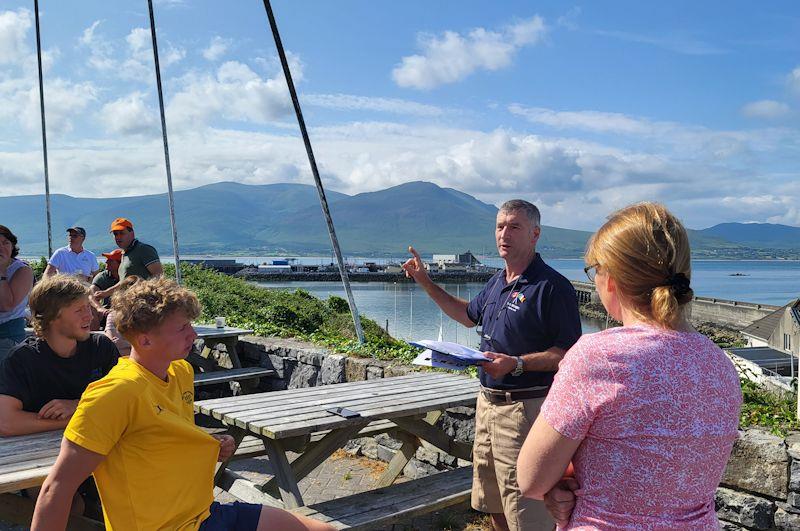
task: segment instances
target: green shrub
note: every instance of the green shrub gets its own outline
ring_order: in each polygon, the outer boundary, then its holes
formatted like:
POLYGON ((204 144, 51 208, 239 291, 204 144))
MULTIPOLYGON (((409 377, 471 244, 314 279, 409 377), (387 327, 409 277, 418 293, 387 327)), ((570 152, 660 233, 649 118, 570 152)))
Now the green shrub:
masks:
POLYGON ((740 419, 740 427, 757 426, 766 427, 775 435, 784 436, 790 431, 800 429, 797 417, 797 394, 778 395, 747 379, 741 379, 741 384, 743 396, 743 402, 740 419))

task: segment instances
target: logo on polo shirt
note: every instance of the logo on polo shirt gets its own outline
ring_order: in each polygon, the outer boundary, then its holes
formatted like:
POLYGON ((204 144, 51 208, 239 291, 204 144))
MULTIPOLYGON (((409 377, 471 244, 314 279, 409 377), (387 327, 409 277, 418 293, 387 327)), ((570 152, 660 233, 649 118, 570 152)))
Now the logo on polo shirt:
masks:
POLYGON ((510 294, 509 300, 507 304, 507 309, 515 312, 519 310, 521 304, 525 302, 526 298, 521 291, 515 291, 510 294))

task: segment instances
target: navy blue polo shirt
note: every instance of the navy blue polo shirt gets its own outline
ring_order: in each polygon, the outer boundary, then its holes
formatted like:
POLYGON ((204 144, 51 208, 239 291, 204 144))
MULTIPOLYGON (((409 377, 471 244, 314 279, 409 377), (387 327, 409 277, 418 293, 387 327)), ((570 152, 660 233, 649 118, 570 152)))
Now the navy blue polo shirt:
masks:
MULTIPOLYGON (((576 293, 570 281, 545 263, 537 253, 531 263, 515 282, 506 283, 505 270, 501 270, 490 279, 482 291, 468 303, 467 316, 482 329, 481 350, 508 354, 514 356, 543 351, 554 346, 567 350, 576 342, 582 333, 576 293)), ((486 387, 504 390, 512 390, 538 386, 546 386, 552 383, 555 371, 542 372, 528 371, 517 377, 508 374, 496 380, 480 369, 480 381, 486 387)))

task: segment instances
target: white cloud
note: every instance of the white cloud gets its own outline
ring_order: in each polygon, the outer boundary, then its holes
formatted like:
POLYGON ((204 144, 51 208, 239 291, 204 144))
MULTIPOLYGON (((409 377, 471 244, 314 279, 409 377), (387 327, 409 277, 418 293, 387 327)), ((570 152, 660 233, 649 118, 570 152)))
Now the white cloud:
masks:
POLYGON ((84 30, 78 42, 83 47, 89 49, 89 56, 87 60, 88 65, 96 70, 105 71, 113 71, 116 67, 116 62, 113 58, 114 49, 112 44, 99 33, 98 29, 103 21, 97 20, 90 26, 84 30))
POLYGON ((131 55, 137 59, 144 60, 152 54, 151 35, 150 30, 146 28, 141 27, 137 28, 133 28, 126 37, 126 41, 129 47, 131 55))
POLYGON ((105 104, 102 108, 99 117, 107 132, 116 135, 138 135, 158 132, 157 110, 146 105, 144 101, 145 95, 140 92, 134 92, 126 96, 105 104))
POLYGON ((392 70, 392 78, 399 86, 420 89, 430 89, 443 84, 459 81, 480 69, 492 71, 508 67, 512 62, 515 54, 520 48, 539 42, 547 31, 542 17, 536 16, 507 27, 500 31, 491 31, 484 28, 477 28, 464 35, 451 31, 446 31, 441 36, 423 35, 419 37, 419 45, 422 49, 422 54, 403 57, 401 63, 392 70))
POLYGON ((20 9, 16 11, 10 11, 0 12, 0 65, 12 65, 21 63, 27 57, 30 52, 27 43, 27 34, 32 24, 32 13, 26 9, 20 9))
POLYGON ((401 99, 372 97, 344 94, 307 94, 302 97, 302 103, 327 108, 345 110, 359 110, 383 112, 402 115, 427 116, 441 116, 445 111, 439 107, 401 99))
POLYGON ((595 111, 556 111, 551 109, 536 107, 528 107, 517 104, 511 104, 508 109, 511 113, 521 116, 533 123, 537 123, 560 129, 577 129, 592 132, 626 134, 630 135, 643 134, 649 134, 653 128, 653 123, 647 120, 632 117, 619 113, 614 113, 595 111))
POLYGON ((216 61, 222 58, 226 54, 232 43, 232 40, 223 38, 219 36, 214 36, 208 46, 201 52, 204 58, 210 61, 216 61))
POLYGON ((742 107, 742 114, 747 117, 751 118, 772 120, 784 117, 791 112, 790 107, 784 103, 772 100, 758 100, 760 101, 750 102, 742 107))
POLYGON ((186 50, 181 47, 176 47, 170 44, 168 44, 166 51, 161 59, 161 64, 166 67, 177 63, 183 60, 186 56, 186 50))
MULTIPOLYGON (((191 74, 183 79, 183 88, 173 97, 168 106, 168 117, 170 121, 182 124, 192 124, 205 123, 216 118, 228 120, 263 124, 271 122, 286 115, 292 109, 285 80, 281 72, 270 78, 262 78, 247 65, 233 60, 222 64, 216 71, 215 75, 201 74, 191 74)), ((296 82, 302 81, 302 65, 293 59, 292 73, 296 82)))

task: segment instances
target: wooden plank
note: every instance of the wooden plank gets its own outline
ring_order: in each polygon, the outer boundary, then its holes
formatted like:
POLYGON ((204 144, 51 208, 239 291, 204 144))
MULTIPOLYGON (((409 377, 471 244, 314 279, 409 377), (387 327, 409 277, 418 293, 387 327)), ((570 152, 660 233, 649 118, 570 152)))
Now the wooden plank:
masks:
MULTIPOLYGON (((291 467, 295 482, 300 481, 320 465, 337 450, 343 446, 352 438, 358 435, 359 431, 367 425, 365 420, 363 424, 350 426, 340 430, 332 430, 320 440, 315 443, 292 462, 291 467)), ((262 486, 262 490, 266 492, 274 491, 277 486, 277 479, 274 477, 262 486)))
POLYGON ((245 478, 232 471, 226 469, 220 474, 218 486, 240 500, 247 503, 266 505, 274 507, 283 508, 284 504, 279 500, 272 497, 259 490, 257 486, 245 478))
POLYGON ((370 491, 297 509, 294 511, 332 525, 337 529, 363 530, 381 528, 399 520, 407 519, 465 501, 469 499, 472 485, 472 468, 467 467, 441 473, 385 488, 370 491))
POLYGON ((444 431, 425 421, 405 418, 395 418, 394 421, 401 429, 418 437, 428 442, 448 454, 464 460, 472 461, 472 445, 460 441, 456 441, 449 436, 444 431))
MULTIPOLYGON (((320 399, 335 396, 343 396, 367 390, 374 391, 385 389, 394 389, 402 385, 410 385, 414 388, 423 388, 429 385, 435 385, 433 380, 427 379, 420 381, 412 376, 389 379, 391 381, 377 380, 355 382, 269 392, 236 397, 229 397, 199 401, 195 403, 195 410, 205 414, 225 412, 230 413, 249 408, 256 409, 273 405, 283 405, 284 409, 289 410, 296 407, 302 407, 307 403, 312 403, 320 399)), ((442 382, 450 379, 441 377, 437 382, 442 382)))
POLYGON ((277 480, 279 492, 282 500, 287 508, 296 508, 303 505, 302 497, 295 477, 286 456, 286 453, 280 441, 267 439, 263 439, 270 464, 277 480))
MULTIPOLYGON (((235 460, 266 455, 266 451, 261 439, 253 436, 247 436, 237 450, 232 459, 235 460)), ((381 433, 388 433, 397 430, 397 426, 393 421, 374 421, 359 431, 357 435, 360 437, 365 437, 375 435, 381 433)), ((316 442, 332 431, 326 430, 319 432, 313 433, 310 438, 310 442, 316 442)))
POLYGON ((385 471, 378 481, 376 487, 381 488, 390 486, 403 471, 407 464, 415 454, 420 445, 418 438, 405 432, 401 431, 394 435, 396 439, 400 440, 402 444, 400 448, 390 461, 385 471))
MULTIPOLYGON (((394 405, 377 407, 359 410, 363 418, 376 419, 380 418, 391 419, 425 413, 432 410, 441 409, 446 409, 459 406, 474 405, 477 399, 477 391, 468 389, 460 394, 443 397, 438 396, 417 402, 409 403, 399 408, 394 405)), ((256 422, 249 424, 248 429, 254 432, 259 428, 263 435, 273 438, 283 438, 313 431, 318 431, 326 429, 332 429, 352 424, 352 419, 336 418, 331 417, 327 418, 320 418, 315 420, 313 426, 308 421, 290 422, 277 425, 263 426, 256 422)))
POLYGON ((275 370, 257 367, 248 367, 244 368, 215 371, 195 374, 194 379, 194 386, 197 387, 216 384, 225 383, 232 381, 239 381, 263 377, 271 377, 276 375, 275 370))
POLYGON ((34 434, 10 437, 0 437, 0 458, 19 455, 32 451, 36 451, 55 447, 58 448, 63 436, 63 430, 57 430, 55 431, 45 432, 34 434))
POLYGON ((5 493, 17 491, 22 489, 40 486, 48 475, 55 461, 54 458, 49 465, 40 467, 33 469, 28 469, 5 475, 0 478, 0 493, 5 493))
MULTIPOLYGON (((0 494, 0 518, 6 522, 25 526, 29 526, 31 522, 35 505, 35 501, 11 494, 0 494)), ((71 531, 101 531, 105 528, 103 523, 80 516, 70 516, 67 525, 67 529, 71 531)))
POLYGON ((374 386, 378 383, 382 383, 387 386, 409 381, 424 382, 429 380, 452 379, 452 375, 441 373, 415 373, 406 376, 384 379, 350 382, 306 388, 299 388, 255 394, 244 397, 226 397, 199 401, 195 404, 209 408, 223 407, 229 404, 241 403, 246 404, 253 401, 280 399, 293 402, 298 398, 317 395, 324 395, 343 392, 348 390, 374 386))
MULTIPOLYGON (((448 382, 434 388, 417 389, 405 387, 385 390, 381 392, 376 391, 345 396, 321 399, 300 408, 288 410, 277 405, 248 412, 227 413, 222 416, 223 421, 230 420, 243 427, 251 423, 262 425, 283 423, 330 416, 326 409, 339 406, 347 408, 360 413, 365 407, 380 404, 390 404, 400 409, 404 408, 406 404, 417 402, 423 397, 441 396, 445 397, 461 393, 465 389, 471 389, 462 382, 448 382)), ((476 387, 471 392, 478 393, 476 387)))

